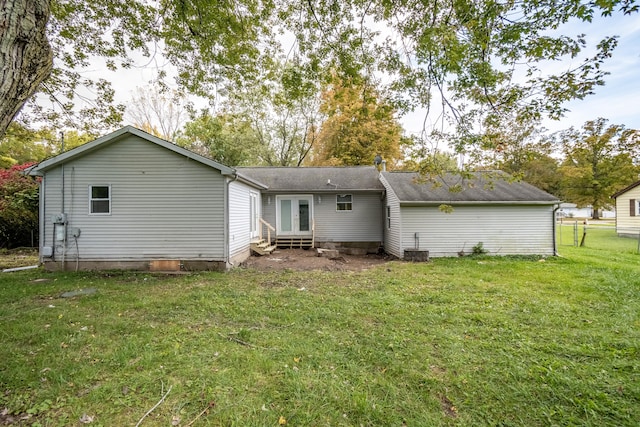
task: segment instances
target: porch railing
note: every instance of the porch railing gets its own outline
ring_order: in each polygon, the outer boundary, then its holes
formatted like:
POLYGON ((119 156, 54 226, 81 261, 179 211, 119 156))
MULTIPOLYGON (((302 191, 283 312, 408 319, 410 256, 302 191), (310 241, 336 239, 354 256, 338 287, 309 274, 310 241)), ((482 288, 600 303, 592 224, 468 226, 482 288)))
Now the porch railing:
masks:
POLYGON ((261 218, 259 218, 260 223, 259 232, 259 239, 263 241, 263 229, 265 225, 267 229, 267 241, 270 245, 271 243, 271 231, 275 231, 275 227, 274 227, 269 223, 265 221, 261 218))

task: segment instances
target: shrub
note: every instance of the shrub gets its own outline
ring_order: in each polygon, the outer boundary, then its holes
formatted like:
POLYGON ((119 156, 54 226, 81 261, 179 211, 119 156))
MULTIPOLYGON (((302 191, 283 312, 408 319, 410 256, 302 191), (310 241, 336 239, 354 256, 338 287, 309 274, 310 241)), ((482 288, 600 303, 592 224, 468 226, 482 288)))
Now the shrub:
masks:
POLYGON ((472 254, 475 255, 483 255, 488 253, 488 250, 483 247, 483 242, 478 242, 472 249, 472 254))
POLYGON ((37 241, 38 219, 38 180, 25 174, 24 170, 31 166, 31 162, 0 170, 0 247, 11 248, 22 246, 32 246, 32 232, 34 232, 34 237, 37 241))

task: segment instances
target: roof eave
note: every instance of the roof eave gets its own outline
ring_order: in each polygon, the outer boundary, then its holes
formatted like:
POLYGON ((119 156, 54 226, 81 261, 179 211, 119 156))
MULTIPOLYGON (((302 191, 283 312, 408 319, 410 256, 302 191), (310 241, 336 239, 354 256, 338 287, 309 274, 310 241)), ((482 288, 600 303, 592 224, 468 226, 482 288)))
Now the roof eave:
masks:
POLYGON ((640 186, 640 180, 637 181, 612 195, 611 198, 615 199, 621 195, 639 186, 640 186))
POLYGON ((561 202, 560 200, 550 201, 418 201, 400 200, 400 206, 429 206, 452 205, 555 205, 561 202))

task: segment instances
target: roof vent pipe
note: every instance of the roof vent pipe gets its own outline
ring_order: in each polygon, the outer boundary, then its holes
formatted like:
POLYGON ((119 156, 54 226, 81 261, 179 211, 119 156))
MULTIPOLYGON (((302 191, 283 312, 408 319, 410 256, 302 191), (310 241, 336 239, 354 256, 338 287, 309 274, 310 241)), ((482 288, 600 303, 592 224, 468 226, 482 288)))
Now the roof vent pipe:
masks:
POLYGON ((382 166, 382 171, 385 172, 386 172, 386 162, 387 164, 386 160, 383 159, 381 162, 382 166))

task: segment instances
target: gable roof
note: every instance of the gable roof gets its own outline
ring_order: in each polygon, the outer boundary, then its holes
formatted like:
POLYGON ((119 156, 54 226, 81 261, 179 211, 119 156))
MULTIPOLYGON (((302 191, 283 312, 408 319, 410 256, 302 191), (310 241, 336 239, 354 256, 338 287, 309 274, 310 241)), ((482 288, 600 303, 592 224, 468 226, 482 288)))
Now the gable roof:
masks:
POLYGON ((95 151, 120 140, 128 135, 133 135, 186 157, 218 170, 224 175, 233 175, 235 170, 205 157, 197 154, 170 142, 157 137, 132 126, 126 126, 118 130, 49 159, 41 162, 30 170, 30 175, 40 175, 41 173, 66 162, 80 157, 95 151))
POLYGON ((469 178, 454 174, 439 175, 428 180, 415 172, 382 172, 382 175, 402 204, 454 204, 475 203, 518 204, 554 204, 559 202, 558 198, 535 187, 523 181, 513 181, 509 175, 503 172, 495 171, 473 172, 469 178), (461 188, 462 191, 450 191, 456 187, 461 188))
POLYGON ((640 180, 637 181, 619 191, 612 195, 613 196, 610 197, 615 199, 621 195, 639 186, 640 186, 640 180))
POLYGON ((268 187, 267 192, 325 192, 358 191, 372 191, 383 192, 384 188, 378 178, 378 170, 373 166, 346 166, 344 167, 238 167, 237 169, 241 174, 261 183, 268 187))

